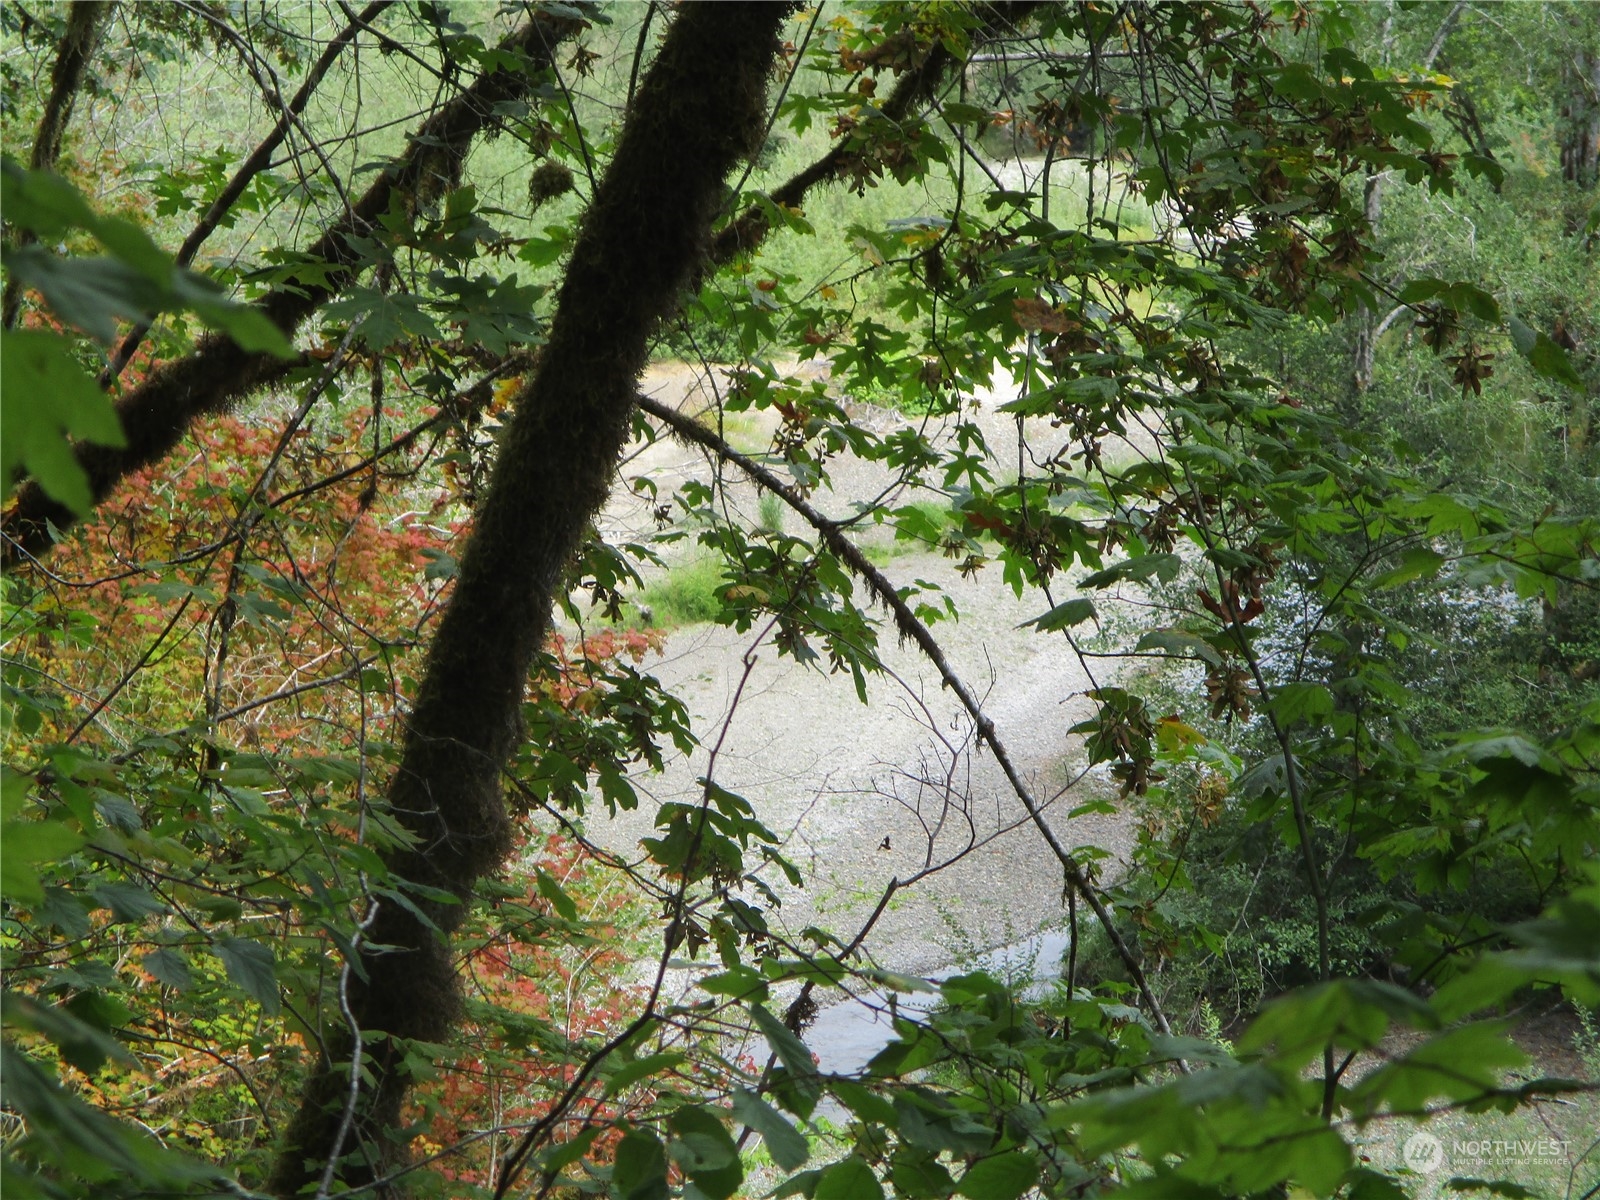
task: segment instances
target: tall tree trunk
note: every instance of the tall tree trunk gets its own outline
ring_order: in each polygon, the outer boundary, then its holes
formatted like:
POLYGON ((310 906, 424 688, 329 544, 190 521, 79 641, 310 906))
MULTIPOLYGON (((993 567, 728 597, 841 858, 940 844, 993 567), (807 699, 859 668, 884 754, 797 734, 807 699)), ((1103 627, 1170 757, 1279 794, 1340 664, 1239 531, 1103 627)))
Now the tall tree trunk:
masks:
MULTIPOLYGON (((1352 353, 1352 379, 1357 394, 1371 387, 1376 339, 1376 315, 1366 304, 1360 304, 1354 316, 1355 342, 1352 353)), ((1366 236, 1375 241, 1381 212, 1382 173, 1375 173, 1365 178, 1363 211, 1368 227, 1366 236)), ((1386 66, 1393 47, 1394 10, 1392 2, 1387 8, 1379 37, 1382 61, 1386 66)))
MULTIPOLYGON (((1375 313, 1362 303, 1354 314, 1355 338, 1352 354, 1352 381, 1357 394, 1366 391, 1372 384, 1376 342, 1382 331, 1375 313)), ((1424 70, 1429 70, 1442 52, 1451 31, 1467 6, 1464 0, 1457 0, 1447 12, 1423 56, 1421 64, 1424 70)), ((1382 210, 1383 173, 1367 176, 1364 186, 1364 215, 1369 228, 1369 236, 1375 240, 1382 210)), ((1387 67, 1392 54, 1394 43, 1394 12, 1392 4, 1385 17, 1380 35, 1380 62, 1387 67)))
POLYGON ((671 311, 705 251, 729 170, 755 149, 763 126, 767 82, 789 4, 707 3, 683 6, 635 99, 616 152, 578 235, 545 350, 517 405, 461 567, 454 595, 435 636, 389 798, 395 816, 415 838, 415 849, 391 856, 396 876, 454 893, 462 903, 421 905, 441 934, 398 905, 380 902, 364 940, 387 949, 363 954, 364 981, 352 974, 349 1007, 357 1030, 386 1033, 367 1053, 357 1095, 348 1080, 361 1043, 349 1028, 329 1039, 329 1056, 314 1068, 272 1177, 271 1189, 286 1197, 317 1181, 340 1154, 348 1156, 334 1171, 344 1182, 368 1182, 397 1149, 391 1142, 410 1080, 403 1069, 404 1039, 447 1039, 458 1017, 457 987, 447 940, 480 878, 501 865, 511 842, 499 775, 515 744, 528 669, 547 632, 556 590, 586 525, 605 499, 630 424, 636 380, 645 365, 649 338, 671 311))
MULTIPOLYGON (((1376 314, 1365 304, 1360 304, 1354 316, 1355 342, 1352 354, 1352 373, 1355 390, 1359 393, 1364 392, 1372 385, 1375 351, 1378 335, 1376 314)), ((1375 239, 1381 214, 1381 191, 1383 179, 1381 173, 1366 177, 1364 188, 1364 214, 1369 227, 1369 236, 1375 239)))
POLYGON ((1586 45, 1578 48, 1563 68, 1562 91, 1559 127, 1560 162, 1563 178, 1587 190, 1595 188, 1600 182, 1600 46, 1586 45))

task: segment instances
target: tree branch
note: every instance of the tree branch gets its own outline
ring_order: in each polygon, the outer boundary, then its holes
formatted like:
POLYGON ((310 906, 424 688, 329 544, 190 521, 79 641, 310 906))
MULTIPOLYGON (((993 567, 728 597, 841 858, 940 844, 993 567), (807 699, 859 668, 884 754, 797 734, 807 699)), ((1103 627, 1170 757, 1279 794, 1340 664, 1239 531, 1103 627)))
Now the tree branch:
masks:
MULTIPOLYGON (((323 53, 311 67, 297 92, 288 103, 271 131, 242 163, 187 236, 174 257, 178 266, 186 268, 253 179, 269 165, 273 153, 286 137, 333 63, 354 40, 357 33, 393 4, 395 0, 373 0, 362 13, 330 41, 323 53)), ((100 377, 101 386, 106 387, 121 374, 150 328, 150 322, 140 322, 126 334, 100 377)))
POLYGON ((1422 61, 1423 69, 1430 69, 1441 52, 1448 37, 1458 19, 1467 6, 1466 0, 1459 0, 1451 8, 1441 23, 1422 61))
MULTIPOLYGON (((914 68, 902 75, 879 111, 890 121, 901 121, 915 105, 929 99, 956 59, 940 42, 914 68)), ((840 178, 851 156, 848 139, 841 139, 818 159, 767 194, 772 203, 787 207, 799 206, 813 186, 840 178)), ((770 231, 770 219, 764 206, 752 205, 727 225, 714 238, 707 262, 720 265, 756 248, 770 231)), ((997 31, 1011 28, 1039 5, 1032 0, 1013 0, 986 7, 984 24, 972 34, 974 41, 990 39, 997 31)))
MULTIPOLYGON (((58 161, 63 139, 87 65, 96 48, 105 25, 115 7, 113 3, 96 0, 78 0, 69 8, 66 29, 58 48, 51 85, 31 151, 30 166, 33 171, 52 171, 58 161)), ((7 330, 14 328, 20 307, 21 287, 14 278, 7 282, 0 304, 0 324, 7 330)), ((20 246, 35 241, 32 231, 23 230, 18 240, 20 246)))
MULTIPOLYGON (((495 120, 498 106, 531 90, 538 68, 549 61, 556 46, 583 26, 576 18, 540 12, 499 44, 499 52, 520 54, 529 61, 519 69, 493 68, 427 119, 413 136, 406 150, 306 252, 308 257, 336 265, 320 282, 277 289, 254 305, 290 336, 316 310, 353 282, 366 263, 352 241, 387 211, 394 197, 415 199, 433 194, 439 186, 441 155, 446 173, 457 170, 475 136, 495 120)), ((125 475, 165 456, 199 415, 222 411, 259 388, 284 377, 294 367, 267 354, 241 350, 230 338, 214 333, 201 340, 192 353, 161 366, 119 400, 116 409, 129 444, 121 449, 82 444, 75 454, 88 475, 95 503, 102 501, 125 475)), ((77 517, 30 481, 22 486, 0 524, 5 537, 0 564, 7 568, 47 552, 54 540, 52 529, 69 529, 77 517)))
POLYGON ((640 409, 664 423, 680 437, 705 448, 736 467, 778 497, 817 531, 825 546, 865 582, 879 601, 892 613, 899 633, 915 643, 968 713, 980 738, 990 749, 1031 820, 1062 867, 1068 886, 1088 903, 1136 985, 1157 1027, 1164 1033, 1172 1032, 1166 1016, 1145 978, 1137 957, 1126 943, 1105 904, 1076 859, 1061 843, 976 697, 952 667, 930 630, 914 613, 894 585, 842 531, 840 524, 825 516, 769 469, 731 447, 722 437, 657 399, 641 395, 635 399, 640 409))

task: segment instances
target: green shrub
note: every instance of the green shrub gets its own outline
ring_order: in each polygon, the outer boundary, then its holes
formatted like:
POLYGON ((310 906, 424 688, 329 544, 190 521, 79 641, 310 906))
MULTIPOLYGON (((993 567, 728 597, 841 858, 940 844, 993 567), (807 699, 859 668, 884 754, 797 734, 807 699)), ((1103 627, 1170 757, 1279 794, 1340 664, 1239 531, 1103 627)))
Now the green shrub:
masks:
POLYGON ((760 530, 772 533, 783 533, 785 507, 781 498, 770 492, 763 492, 759 501, 757 526, 760 530))
POLYGON ((714 557, 694 559, 673 567, 662 577, 646 585, 637 600, 641 623, 666 630, 713 621, 719 612, 719 590, 726 582, 721 560, 714 557))

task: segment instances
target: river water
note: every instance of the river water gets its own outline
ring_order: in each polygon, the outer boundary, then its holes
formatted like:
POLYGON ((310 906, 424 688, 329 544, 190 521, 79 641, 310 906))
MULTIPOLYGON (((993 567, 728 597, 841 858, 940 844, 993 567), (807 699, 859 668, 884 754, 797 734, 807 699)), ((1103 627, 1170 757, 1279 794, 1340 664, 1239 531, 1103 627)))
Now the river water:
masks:
MULTIPOLYGON (((826 1074, 858 1074, 894 1037, 888 992, 863 992, 854 998, 823 1008, 802 1037, 808 1047, 817 1056, 819 1069, 826 1074)), ((1047 930, 1012 944, 979 954, 971 960, 945 967, 927 977, 934 984, 959 974, 981 971, 1014 984, 1047 984, 1058 978, 1071 936, 1066 930, 1047 930)), ((913 1014, 926 1011, 940 1001, 938 992, 908 992, 893 995, 894 1006, 902 1013, 913 1014)))

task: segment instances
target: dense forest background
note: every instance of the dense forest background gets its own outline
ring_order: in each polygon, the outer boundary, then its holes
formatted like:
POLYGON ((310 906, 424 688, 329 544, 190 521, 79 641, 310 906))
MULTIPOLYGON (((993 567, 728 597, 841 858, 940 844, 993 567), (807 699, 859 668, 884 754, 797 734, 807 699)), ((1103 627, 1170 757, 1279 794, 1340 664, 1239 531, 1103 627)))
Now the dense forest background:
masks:
MULTIPOLYGON (((4 1186, 7 1196, 303 1195, 920 1198, 1600 1196, 1600 6, 1577 3, 1188 4, 178 3, 0 5, 3 165, 3 742, 4 1186), (827 678, 841 705, 898 706, 928 734, 891 836, 801 856, 778 798, 736 785, 728 760, 762 659, 827 678), (948 972, 896 968, 896 913, 978 862, 1028 935, 1060 930, 1045 984, 985 963, 952 920, 948 972), (707 624, 737 644, 725 711, 709 721, 660 676, 707 624), (848 995, 880 1010, 887 1034, 864 1066, 834 1071, 819 1056, 818 1014, 848 995), (1025 711, 999 711, 993 654, 1007 637, 1062 656, 1025 711), (1046 760, 1021 751, 1057 711, 1074 714, 1046 760), (830 859, 860 884, 849 904, 821 896, 830 859)), ((770 758, 818 737, 795 709, 770 758)), ((821 804, 830 770, 784 780, 821 804)))

